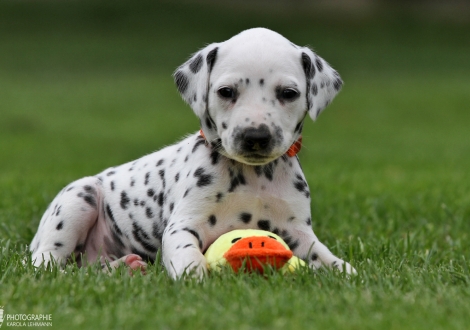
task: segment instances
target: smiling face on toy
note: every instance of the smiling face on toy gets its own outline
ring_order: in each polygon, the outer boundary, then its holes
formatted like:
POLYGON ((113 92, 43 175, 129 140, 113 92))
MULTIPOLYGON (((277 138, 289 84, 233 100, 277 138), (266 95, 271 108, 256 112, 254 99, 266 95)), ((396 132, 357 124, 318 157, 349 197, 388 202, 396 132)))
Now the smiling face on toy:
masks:
POLYGON ((211 270, 217 270, 226 265, 230 265, 233 270, 237 272, 241 269, 247 272, 254 272, 263 273, 267 266, 276 269, 282 269, 287 266, 289 271, 293 271, 297 264, 301 264, 300 260, 293 256, 292 252, 284 241, 280 237, 273 233, 261 230, 235 230, 221 236, 210 246, 205 255, 208 263, 211 270))

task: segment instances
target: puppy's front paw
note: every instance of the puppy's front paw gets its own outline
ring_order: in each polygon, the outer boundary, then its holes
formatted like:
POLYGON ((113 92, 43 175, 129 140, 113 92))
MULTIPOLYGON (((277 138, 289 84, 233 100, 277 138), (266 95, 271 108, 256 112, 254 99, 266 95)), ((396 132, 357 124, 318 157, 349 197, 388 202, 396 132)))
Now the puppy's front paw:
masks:
POLYGON ((343 271, 346 272, 348 274, 353 275, 357 275, 357 271, 347 262, 344 261, 340 259, 337 259, 331 263, 331 268, 335 268, 340 270, 342 273, 343 271))
POLYGON ((205 258, 199 250, 195 250, 188 253, 176 255, 167 261, 165 262, 165 266, 168 271, 170 276, 175 279, 186 277, 192 277, 201 280, 203 279, 207 272, 207 263, 205 258))

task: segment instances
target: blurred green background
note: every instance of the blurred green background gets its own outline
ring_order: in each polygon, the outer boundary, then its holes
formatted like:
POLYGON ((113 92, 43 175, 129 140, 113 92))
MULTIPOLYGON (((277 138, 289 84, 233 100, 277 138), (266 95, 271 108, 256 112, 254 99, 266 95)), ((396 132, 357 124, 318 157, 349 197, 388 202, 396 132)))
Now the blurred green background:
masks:
POLYGON ((370 0, 222 1, 114 1, 92 0, 0 1, 0 306, 5 306, 5 313, 53 313, 53 327, 120 329, 139 328, 276 329, 314 327, 325 329, 467 329, 469 324, 470 242, 470 6, 468 1, 374 1, 370 0), (259 26, 272 28, 298 45, 310 45, 341 74, 346 85, 333 103, 315 123, 308 121, 303 129, 304 145, 299 155, 311 190, 313 228, 321 240, 337 255, 354 264, 360 275, 351 280, 329 272, 299 274, 294 277, 214 276, 203 283, 171 282, 156 264, 150 267, 148 276, 129 277, 125 271, 108 274, 70 267, 67 272, 36 270, 22 259, 47 205, 64 185, 79 178, 143 156, 198 130, 198 120, 178 95, 171 76, 174 69, 205 44, 225 40, 244 29, 259 26))
POLYGON ((370 196, 401 189, 410 193, 422 189, 454 189, 467 201, 469 192, 461 184, 467 180, 470 157, 469 123, 470 85, 470 30, 469 7, 466 3, 448 2, 343 1, 334 3, 326 1, 208 1, 0 1, 0 175, 3 233, 25 243, 30 240, 44 208, 62 186, 82 176, 96 173, 107 167, 126 162, 158 149, 198 129, 198 120, 180 98, 173 83, 172 72, 194 52, 210 42, 226 40, 243 29, 259 26, 271 28, 300 45, 310 45, 342 75, 346 85, 335 101, 316 123, 309 122, 304 129, 304 147, 300 155, 311 187, 320 191, 319 216, 329 190, 370 196), (428 180, 424 188, 419 180, 428 180))
MULTIPOLYGON (((373 198, 419 198, 421 191, 435 192, 437 198, 429 206, 431 212, 440 212, 447 190, 467 202, 470 161, 470 81, 470 13, 468 3, 459 1, 143 1, 1 1, 0 6, 0 202, 1 235, 22 243, 28 243, 46 206, 61 187, 80 177, 96 173, 107 167, 126 162, 170 144, 182 136, 198 129, 198 120, 180 98, 172 81, 172 72, 194 52, 208 43, 227 39, 245 28, 261 26, 275 30, 299 45, 310 45, 341 74, 345 82, 343 90, 335 101, 316 123, 306 123, 304 131, 304 146, 300 155, 314 197, 313 212, 319 219, 315 226, 322 226, 333 235, 356 235, 367 227, 372 232, 377 224, 355 210, 355 202, 373 198), (338 193, 348 200, 340 219, 336 219, 334 210, 343 202, 338 193), (360 227, 344 221, 363 219, 360 227), (320 220, 326 217, 329 222, 325 224, 320 220)), ((422 226, 420 221, 406 221, 395 226, 422 226)), ((460 211, 467 216, 470 211, 466 208, 460 211)))

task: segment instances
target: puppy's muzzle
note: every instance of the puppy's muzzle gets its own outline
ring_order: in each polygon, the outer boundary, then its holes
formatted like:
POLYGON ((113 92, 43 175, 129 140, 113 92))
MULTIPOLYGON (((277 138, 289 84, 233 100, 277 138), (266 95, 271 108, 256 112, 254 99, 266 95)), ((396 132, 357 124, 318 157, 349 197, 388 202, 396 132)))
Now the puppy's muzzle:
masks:
POLYGON ((257 128, 251 127, 247 128, 240 133, 241 147, 242 151, 249 154, 254 153, 254 154, 267 155, 272 150, 273 144, 273 138, 269 129, 267 125, 263 124, 257 128))

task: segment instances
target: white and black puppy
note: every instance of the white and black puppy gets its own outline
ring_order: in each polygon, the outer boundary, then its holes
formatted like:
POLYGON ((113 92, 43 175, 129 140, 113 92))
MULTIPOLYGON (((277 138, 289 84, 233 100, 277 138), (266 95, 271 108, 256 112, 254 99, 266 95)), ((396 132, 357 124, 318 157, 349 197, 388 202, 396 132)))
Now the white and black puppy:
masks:
POLYGON ((162 249, 163 263, 172 277, 177 278, 188 272, 202 277, 207 268, 203 253, 213 241, 226 232, 236 229, 264 229, 280 235, 296 255, 315 268, 325 265, 351 273, 355 272, 351 266, 335 256, 318 240, 311 227, 310 192, 296 155, 299 147, 303 122, 307 114, 314 120, 341 89, 342 81, 338 73, 325 61, 308 48, 297 46, 276 32, 261 27, 243 31, 225 42, 211 44, 199 51, 177 69, 174 75, 178 91, 200 119, 201 132, 196 133, 173 145, 129 163, 108 169, 95 176, 83 178, 66 186, 52 202, 41 220, 38 231, 31 244, 32 257, 36 267, 53 259, 63 264, 74 253, 77 259, 87 256, 85 261, 124 262, 132 268, 145 268, 145 260, 154 260, 158 250, 162 249))

